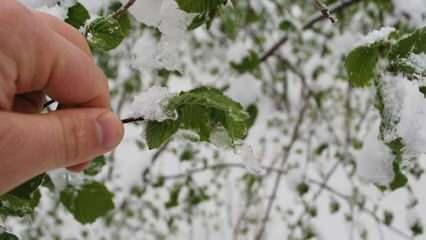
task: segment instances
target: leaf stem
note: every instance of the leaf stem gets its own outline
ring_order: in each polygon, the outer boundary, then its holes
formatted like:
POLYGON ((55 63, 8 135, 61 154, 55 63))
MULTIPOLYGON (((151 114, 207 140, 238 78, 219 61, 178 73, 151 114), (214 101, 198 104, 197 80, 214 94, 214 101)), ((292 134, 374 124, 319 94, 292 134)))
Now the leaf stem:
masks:
POLYGON ((113 18, 117 19, 129 9, 136 1, 137 0, 130 0, 120 8, 110 16, 114 17, 113 18))
POLYGON ((126 118, 121 120, 123 124, 133 123, 145 121, 146 120, 142 117, 137 117, 139 118, 126 118))

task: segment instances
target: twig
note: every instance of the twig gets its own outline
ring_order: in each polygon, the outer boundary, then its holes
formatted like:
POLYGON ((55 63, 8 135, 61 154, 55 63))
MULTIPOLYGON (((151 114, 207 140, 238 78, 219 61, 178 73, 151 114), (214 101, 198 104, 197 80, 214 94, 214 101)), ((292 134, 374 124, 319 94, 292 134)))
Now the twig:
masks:
POLYGON ((320 10, 323 16, 324 16, 330 20, 333 24, 337 22, 338 21, 334 18, 335 17, 331 15, 330 11, 326 5, 322 2, 319 0, 314 0, 315 4, 320 10))
POLYGON ((121 120, 123 124, 133 123, 145 121, 146 120, 142 117, 137 117, 139 118, 126 118, 121 120))
MULTIPOLYGON (((288 35, 284 36, 268 50, 264 53, 260 59, 260 62, 263 62, 270 58, 269 57, 273 56, 276 51, 284 44, 288 41, 288 35)), ((331 14, 341 11, 363 0, 348 0, 336 4, 329 8, 330 15, 331 14)), ((312 28, 316 23, 321 21, 327 19, 323 14, 315 14, 302 28, 302 30, 306 30, 312 28)))
MULTIPOLYGON (((261 240, 263 236, 266 226, 268 220, 272 209, 273 204, 276 198, 278 190, 280 186, 283 175, 283 172, 279 172, 275 180, 273 187, 272 194, 269 199, 264 217, 262 219, 261 226, 255 238, 257 240, 261 240)), ((281 163, 279 169, 283 169, 288 160, 290 156, 290 153, 297 140, 299 136, 299 131, 303 121, 306 112, 308 108, 308 102, 305 103, 299 114, 293 133, 289 144, 287 148, 281 163)))
POLYGON ((121 17, 121 15, 125 13, 136 1, 137 0, 129 0, 128 2, 115 12, 111 15, 113 18, 117 19, 121 17))

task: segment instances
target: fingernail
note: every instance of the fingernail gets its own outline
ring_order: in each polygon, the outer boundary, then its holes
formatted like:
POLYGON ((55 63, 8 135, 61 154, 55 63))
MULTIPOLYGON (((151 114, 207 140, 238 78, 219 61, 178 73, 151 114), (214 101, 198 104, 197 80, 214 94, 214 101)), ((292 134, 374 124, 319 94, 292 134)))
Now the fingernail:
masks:
POLYGON ((98 117, 96 121, 97 121, 96 125, 97 129, 99 143, 106 149, 111 149, 118 145, 121 140, 122 136, 122 127, 121 122, 115 114, 111 112, 107 112, 98 117))

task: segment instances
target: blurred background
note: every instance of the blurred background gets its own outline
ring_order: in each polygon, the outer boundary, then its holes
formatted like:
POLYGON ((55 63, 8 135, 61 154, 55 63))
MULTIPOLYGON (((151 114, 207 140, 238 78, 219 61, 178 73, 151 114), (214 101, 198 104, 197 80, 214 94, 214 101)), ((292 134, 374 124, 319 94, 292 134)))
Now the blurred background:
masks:
MULTIPOLYGON (((157 29, 139 22, 131 16, 129 37, 116 49, 108 53, 94 51, 95 59, 105 72, 109 79, 114 111, 124 118, 130 115, 129 105, 138 93, 154 85, 164 86, 174 93, 200 86, 212 86, 223 90, 226 94, 242 104, 251 114, 253 123, 246 141, 252 145, 261 165, 267 172, 260 177, 245 169, 245 158, 206 143, 195 143, 177 136, 157 150, 148 150, 143 140, 143 124, 127 125, 125 140, 115 151, 106 156, 107 165, 94 178, 105 183, 114 194, 115 209, 94 224, 80 225, 58 202, 59 194, 44 189, 40 205, 33 216, 22 219, 9 218, 3 221, 5 226, 25 239, 75 239, 208 240, 349 239, 426 239, 423 230, 426 213, 426 182, 424 175, 425 161, 418 160, 403 168, 409 178, 408 186, 393 192, 382 192, 375 185, 363 183, 356 174, 356 159, 364 146, 366 133, 378 127, 379 116, 373 105, 374 91, 370 89, 353 89, 348 83, 343 59, 364 35, 383 26, 391 26, 404 33, 425 25, 426 0, 323 0, 338 21, 333 23, 322 15, 313 0, 245 0, 222 7, 208 27, 204 25, 184 34, 167 55, 166 60, 174 63, 162 69, 151 60, 157 53, 148 51, 159 41, 161 35, 157 29)), ((94 15, 106 15, 119 6, 115 0, 79 0, 94 15)), ((54 10, 63 6, 65 1, 38 1, 20 0, 30 7, 54 10)), ((70 181, 80 181, 80 175, 59 170, 51 173, 53 179, 66 174, 70 181)))

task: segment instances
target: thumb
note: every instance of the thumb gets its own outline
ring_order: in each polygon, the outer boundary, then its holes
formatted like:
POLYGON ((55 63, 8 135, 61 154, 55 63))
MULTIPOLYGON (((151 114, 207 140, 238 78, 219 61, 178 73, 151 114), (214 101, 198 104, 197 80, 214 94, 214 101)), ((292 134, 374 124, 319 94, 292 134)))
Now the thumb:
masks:
POLYGON ((103 109, 73 109, 71 110, 63 110, 46 114, 34 114, 34 115, 5 112, 0 112, 1 123, 0 128, 0 174, 2 181, 0 181, 0 193, 10 189, 23 182, 37 175, 52 169, 71 166, 88 161, 104 153, 112 150, 121 140, 123 136, 123 127, 120 120, 110 111, 103 109))

